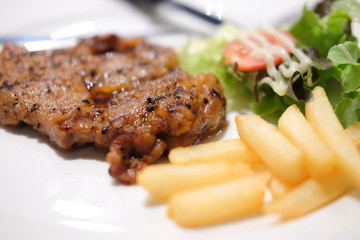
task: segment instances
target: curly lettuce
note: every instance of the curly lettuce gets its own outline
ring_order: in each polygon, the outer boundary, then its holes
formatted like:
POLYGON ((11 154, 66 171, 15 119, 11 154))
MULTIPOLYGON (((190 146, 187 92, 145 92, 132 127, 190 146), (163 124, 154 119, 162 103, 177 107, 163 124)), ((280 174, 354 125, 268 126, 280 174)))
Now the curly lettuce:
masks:
POLYGON ((224 89, 224 93, 228 101, 228 109, 249 108, 249 104, 252 100, 252 92, 251 87, 247 86, 248 83, 244 81, 240 82, 233 74, 223 60, 222 49, 227 42, 229 38, 231 38, 237 34, 239 30, 233 27, 227 25, 220 28, 217 35, 206 39, 198 38, 190 38, 179 54, 180 66, 191 74, 196 75, 200 73, 208 72, 217 76, 224 89))
POLYGON ((344 126, 348 126, 354 122, 360 120, 360 50, 358 44, 354 42, 344 42, 346 43, 335 45, 329 50, 328 57, 334 64, 334 72, 336 72, 333 76, 340 82, 342 91, 339 101, 335 106, 335 111, 339 119, 344 126))
POLYGON ((230 26, 222 26, 216 35, 205 39, 190 39, 179 55, 181 67, 193 74, 197 74, 201 72, 210 72, 216 75, 221 83, 229 103, 229 110, 242 108, 248 109, 261 116, 275 122, 285 109, 290 105, 295 103, 303 110, 304 104, 309 98, 308 91, 319 85, 324 87, 339 119, 345 127, 360 119, 360 65, 359 61, 360 53, 356 38, 352 35, 350 25, 351 21, 360 21, 360 4, 354 0, 343 0, 334 2, 328 10, 326 15, 320 15, 304 6, 302 16, 287 30, 295 37, 297 47, 301 48, 314 61, 311 76, 301 75, 294 73, 294 78, 289 79, 289 90, 286 96, 280 96, 267 84, 258 85, 259 78, 265 75, 263 71, 249 72, 240 72, 233 69, 237 68, 225 64, 222 49, 228 42, 236 37, 240 30, 230 26))

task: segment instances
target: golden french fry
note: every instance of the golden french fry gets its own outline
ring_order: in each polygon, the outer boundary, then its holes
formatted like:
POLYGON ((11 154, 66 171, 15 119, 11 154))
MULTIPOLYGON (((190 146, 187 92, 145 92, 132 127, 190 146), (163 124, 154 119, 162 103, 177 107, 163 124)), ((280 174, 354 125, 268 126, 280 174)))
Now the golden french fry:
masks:
POLYGON ((259 157, 256 155, 252 149, 250 149, 244 141, 240 139, 233 139, 229 140, 224 140, 213 142, 196 145, 187 147, 179 147, 171 150, 168 157, 171 163, 177 165, 179 164, 183 165, 197 163, 201 163, 227 160, 228 161, 239 161, 251 164, 256 163, 261 161, 259 157))
POLYGON ((305 105, 306 117, 315 130, 326 144, 334 151, 337 156, 336 158, 336 164, 352 182, 357 188, 360 188, 360 156, 358 150, 351 140, 346 134, 344 129, 338 119, 329 101, 323 88, 317 86, 313 91, 314 98, 305 105))
POLYGON ((321 207, 329 203, 344 194, 350 187, 350 183, 348 179, 338 172, 334 172, 333 174, 327 177, 320 179, 309 179, 305 181, 299 185, 293 188, 286 193, 282 196, 276 199, 272 202, 270 204, 265 210, 267 213, 271 213, 280 214, 283 219, 288 219, 297 217, 303 215, 321 207))
POLYGON ((263 119, 256 115, 237 115, 235 119, 239 135, 243 140, 249 144, 260 157, 276 177, 290 184, 294 184, 298 183, 306 177, 306 170, 302 152, 283 135, 276 129, 263 119))
POLYGON ((345 129, 346 134, 348 135, 359 151, 360 149, 360 122, 356 122, 354 123, 345 129))
POLYGON ((268 183, 269 183, 272 177, 272 174, 268 167, 263 163, 261 162, 262 163, 254 164, 250 165, 250 169, 258 176, 262 176, 265 182, 268 183))
POLYGON ((334 170, 335 166, 335 155, 328 147, 320 138, 305 117, 300 111, 295 104, 287 108, 287 109, 279 119, 278 124, 279 130, 286 136, 304 153, 306 166, 311 176, 316 178, 319 177, 323 177, 328 175, 334 170))
POLYGON ((262 172, 265 171, 269 171, 269 169, 265 163, 264 162, 260 162, 260 163, 250 165, 251 169, 256 173, 262 172))
POLYGON ((145 167, 138 175, 137 182, 150 192, 150 194, 156 199, 164 201, 168 199, 170 195, 179 192, 219 183, 236 179, 244 176, 248 176, 253 174, 249 166, 238 162, 225 162, 203 163, 204 164, 183 165, 158 164, 145 167))
POLYGON ((189 191, 182 192, 171 196, 169 202, 168 215, 176 221, 179 225, 186 227, 197 227, 221 222, 233 219, 260 209, 262 207, 263 203, 265 184, 262 176, 253 176, 239 179, 233 181, 189 191))
POLYGON ((272 194, 273 199, 277 199, 282 196, 286 194, 291 188, 292 187, 283 182, 275 178, 273 178, 270 180, 269 189, 272 194))

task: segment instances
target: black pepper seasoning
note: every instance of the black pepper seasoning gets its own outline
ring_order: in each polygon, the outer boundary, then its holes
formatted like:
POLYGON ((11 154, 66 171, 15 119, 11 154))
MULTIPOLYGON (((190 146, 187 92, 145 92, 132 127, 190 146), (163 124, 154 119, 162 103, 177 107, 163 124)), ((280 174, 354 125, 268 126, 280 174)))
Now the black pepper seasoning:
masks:
POLYGON ((150 105, 145 109, 149 112, 152 112, 155 108, 156 107, 152 104, 150 105))
POLYGON ((102 135, 106 134, 106 133, 109 129, 109 127, 103 127, 102 130, 101 134, 104 134, 102 135))
POLYGON ((85 98, 85 99, 82 100, 83 103, 90 104, 90 101, 89 100, 85 98))

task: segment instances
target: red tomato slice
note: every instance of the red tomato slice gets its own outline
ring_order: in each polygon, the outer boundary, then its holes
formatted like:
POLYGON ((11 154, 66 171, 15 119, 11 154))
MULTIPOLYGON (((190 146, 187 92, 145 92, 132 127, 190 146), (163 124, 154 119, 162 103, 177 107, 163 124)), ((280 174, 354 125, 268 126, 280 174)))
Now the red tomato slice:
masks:
MULTIPOLYGON (((243 43, 240 39, 235 39, 234 41, 230 42, 224 47, 223 52, 225 59, 225 64, 237 64, 238 70, 243 71, 254 71, 264 69, 266 68, 266 64, 265 60, 253 58, 250 56, 251 50, 248 46, 243 43)), ((280 46, 286 49, 289 53, 291 51, 278 39, 272 35, 269 34, 262 30, 261 34, 271 43, 275 45, 280 46)), ((283 61, 281 57, 274 55, 274 64, 279 65, 283 61)), ((295 38, 289 33, 285 32, 280 32, 285 35, 289 38, 295 43, 295 38)), ((257 42, 255 39, 251 39, 256 43, 257 42)))

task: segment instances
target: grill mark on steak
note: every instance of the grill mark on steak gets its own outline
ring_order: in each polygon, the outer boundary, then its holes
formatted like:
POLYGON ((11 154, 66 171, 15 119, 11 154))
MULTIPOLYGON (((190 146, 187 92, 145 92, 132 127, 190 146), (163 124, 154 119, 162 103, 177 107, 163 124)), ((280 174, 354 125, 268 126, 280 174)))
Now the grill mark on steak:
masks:
POLYGON ((0 123, 6 125, 16 125, 22 122, 32 126, 38 131, 49 138, 50 142, 63 149, 68 149, 88 143, 94 143, 96 147, 109 151, 106 158, 110 164, 109 173, 121 182, 129 184, 135 182, 137 171, 161 156, 163 152, 177 146, 189 145, 198 142, 201 136, 217 129, 224 123, 226 102, 219 82, 212 74, 203 74, 193 77, 177 68, 177 58, 174 52, 168 48, 152 45, 141 39, 122 39, 112 34, 83 40, 74 48, 34 52, 27 52, 24 48, 11 44, 4 45, 1 55, 0 70, 0 123))

